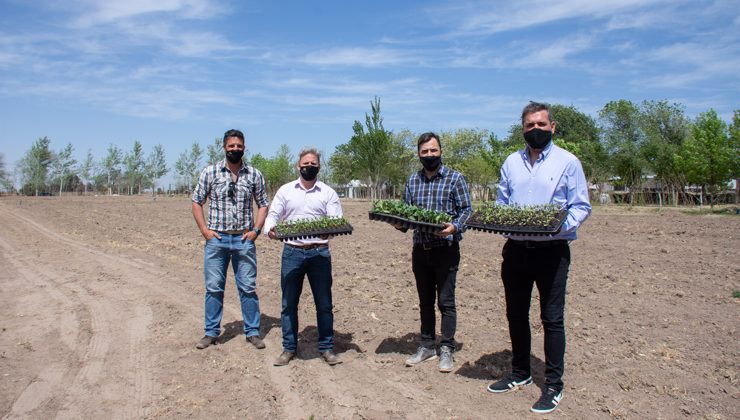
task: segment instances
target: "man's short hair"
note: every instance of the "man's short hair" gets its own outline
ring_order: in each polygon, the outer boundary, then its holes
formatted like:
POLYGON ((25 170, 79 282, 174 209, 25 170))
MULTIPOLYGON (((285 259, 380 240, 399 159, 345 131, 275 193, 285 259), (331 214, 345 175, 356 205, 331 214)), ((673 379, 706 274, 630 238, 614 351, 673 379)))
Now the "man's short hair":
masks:
POLYGON ((523 126, 524 124, 524 120, 526 115, 542 111, 547 111, 548 115, 548 121, 552 123, 552 118, 550 104, 531 101, 522 109, 521 120, 523 126))
POLYGON ((244 136, 242 132, 238 130, 234 129, 233 129, 226 131, 223 138, 223 146, 226 146, 227 139, 231 137, 236 137, 240 139, 241 139, 242 143, 244 143, 244 136))
POLYGON ((317 148, 313 147, 308 147, 302 149, 299 154, 298 163, 300 163, 300 161, 304 156, 308 154, 312 154, 315 155, 320 165, 321 157, 321 155, 317 148))
POLYGON ((431 132, 427 132, 420 135, 417 141, 417 153, 420 149, 421 145, 430 141, 433 139, 436 139, 439 145, 440 149, 442 148, 440 139, 439 138, 435 133, 431 132))

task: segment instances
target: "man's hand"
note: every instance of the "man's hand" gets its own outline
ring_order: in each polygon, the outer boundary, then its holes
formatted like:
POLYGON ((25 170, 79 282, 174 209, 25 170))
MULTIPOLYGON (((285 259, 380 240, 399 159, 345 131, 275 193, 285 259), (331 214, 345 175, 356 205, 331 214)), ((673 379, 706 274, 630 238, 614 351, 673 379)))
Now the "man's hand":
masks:
POLYGON ((247 239, 254 243, 258 236, 258 235, 255 231, 251 230, 250 231, 244 232, 242 235, 241 240, 243 241, 247 239))
POLYGON ((442 237, 446 237, 455 233, 457 229, 456 228, 452 223, 445 223, 445 228, 440 231, 436 233, 436 236, 442 237))
POLYGON ((268 237, 271 239, 276 240, 277 238, 274 227, 270 229, 268 233, 268 237))
POLYGON ((221 240, 221 236, 215 231, 211 230, 206 230, 201 233, 206 240, 207 241, 215 237, 216 238, 219 240, 221 240))

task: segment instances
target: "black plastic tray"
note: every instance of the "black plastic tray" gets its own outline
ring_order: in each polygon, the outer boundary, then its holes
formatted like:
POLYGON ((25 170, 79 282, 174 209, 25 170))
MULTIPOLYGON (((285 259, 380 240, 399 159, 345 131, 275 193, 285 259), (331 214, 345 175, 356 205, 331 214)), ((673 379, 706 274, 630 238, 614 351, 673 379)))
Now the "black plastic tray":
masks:
POLYGON ((567 210, 562 210, 557 214, 556 218, 550 226, 546 227, 515 226, 497 225, 488 225, 469 221, 465 224, 468 229, 501 234, 512 234, 528 236, 551 236, 559 233, 566 218, 568 213, 567 210))
POLYGON ((441 224, 437 224, 415 221, 396 216, 383 213, 369 212, 369 220, 380 221, 395 225, 396 224, 401 224, 403 228, 418 229, 422 232, 431 233, 436 233, 445 228, 445 225, 441 224))
POLYGON ((286 241, 300 239, 306 239, 317 238, 324 235, 338 236, 341 235, 350 235, 353 231, 353 227, 350 225, 345 226, 347 227, 309 231, 292 234, 281 234, 276 230, 276 238, 282 241, 286 241))

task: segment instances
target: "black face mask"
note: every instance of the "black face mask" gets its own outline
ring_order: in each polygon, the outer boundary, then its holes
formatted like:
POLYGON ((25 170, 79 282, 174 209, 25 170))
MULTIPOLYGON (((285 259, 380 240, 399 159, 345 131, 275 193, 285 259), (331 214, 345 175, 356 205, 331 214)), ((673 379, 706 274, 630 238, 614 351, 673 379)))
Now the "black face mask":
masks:
POLYGON ((226 152, 226 156, 227 160, 233 164, 237 164, 241 161, 244 154, 244 150, 230 150, 226 152))
POLYGON ((425 157, 420 157, 420 161, 422 165, 426 170, 431 172, 437 169, 441 164, 441 156, 423 156, 425 157))
POLYGON ((319 171, 319 167, 315 166, 306 166, 300 168, 300 174, 303 179, 307 181, 311 181, 315 179, 316 178, 319 171))
POLYGON ((538 128, 535 128, 523 134, 526 143, 531 147, 529 148, 540 150, 544 148, 552 139, 552 132, 543 130, 538 128))

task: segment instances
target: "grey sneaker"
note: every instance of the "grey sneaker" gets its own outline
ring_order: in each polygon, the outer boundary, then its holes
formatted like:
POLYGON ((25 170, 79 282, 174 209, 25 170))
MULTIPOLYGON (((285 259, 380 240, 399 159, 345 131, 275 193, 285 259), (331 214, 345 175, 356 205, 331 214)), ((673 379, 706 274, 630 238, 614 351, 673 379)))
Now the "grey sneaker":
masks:
POLYGON ((440 350, 440 354, 439 371, 446 373, 453 371, 453 352, 451 347, 447 346, 442 346, 440 350))
POLYGON ((417 351, 412 357, 408 358, 405 362, 406 366, 413 366, 427 360, 432 360, 437 357, 436 350, 420 346, 417 351))

